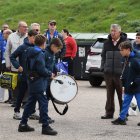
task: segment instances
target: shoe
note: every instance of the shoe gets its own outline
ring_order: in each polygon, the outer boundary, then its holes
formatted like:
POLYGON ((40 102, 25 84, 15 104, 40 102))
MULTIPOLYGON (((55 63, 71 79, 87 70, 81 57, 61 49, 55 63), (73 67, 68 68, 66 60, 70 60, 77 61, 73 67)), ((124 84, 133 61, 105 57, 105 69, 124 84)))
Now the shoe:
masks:
POLYGON ((4 103, 9 103, 10 102, 9 98, 8 100, 4 101, 4 103))
POLYGON ((54 130, 49 126, 42 128, 42 134, 47 135, 57 135, 57 131, 54 130))
MULTIPOLYGON (((48 120, 48 124, 51 124, 55 122, 55 120, 54 120, 49 117, 48 120)), ((42 121, 43 120, 39 119, 39 123, 42 123, 42 121)))
POLYGON ((11 107, 16 107, 16 104, 12 104, 11 107))
POLYGON ((36 112, 32 114, 29 118, 30 119, 35 120, 39 120, 41 118, 39 116, 36 112))
POLYGON ((140 122, 136 125, 140 126, 140 122))
POLYGON ((112 122, 111 120, 112 124, 117 125, 126 125, 126 120, 122 120, 119 118, 117 119, 113 121, 112 122))
POLYGON ((28 132, 35 131, 35 129, 31 127, 27 124, 19 124, 18 131, 19 132, 28 132))
POLYGON ((102 118, 100 119, 112 119, 113 117, 113 115, 105 115, 100 117, 102 118))
POLYGON ((19 112, 15 112, 13 118, 14 119, 19 120, 23 119, 22 118, 19 112))

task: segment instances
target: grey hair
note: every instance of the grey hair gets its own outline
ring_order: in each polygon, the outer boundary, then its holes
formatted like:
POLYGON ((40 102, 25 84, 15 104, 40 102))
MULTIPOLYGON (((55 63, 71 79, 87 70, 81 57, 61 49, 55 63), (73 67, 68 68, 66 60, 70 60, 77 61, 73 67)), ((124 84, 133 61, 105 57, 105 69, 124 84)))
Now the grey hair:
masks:
POLYGON ((116 29, 120 32, 121 32, 121 26, 118 24, 111 24, 110 29, 114 28, 113 29, 115 28, 116 29))
POLYGON ((30 26, 31 31, 34 25, 35 26, 39 26, 40 29, 40 24, 38 23, 32 23, 30 26))

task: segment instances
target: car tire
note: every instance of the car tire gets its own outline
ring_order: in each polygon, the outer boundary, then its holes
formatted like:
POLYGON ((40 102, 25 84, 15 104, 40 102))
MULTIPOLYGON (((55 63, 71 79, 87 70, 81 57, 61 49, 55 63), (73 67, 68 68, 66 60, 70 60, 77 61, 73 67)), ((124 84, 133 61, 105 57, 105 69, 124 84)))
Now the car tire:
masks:
POLYGON ((91 76, 90 75, 89 82, 91 85, 91 86, 95 87, 99 87, 102 83, 103 82, 103 78, 99 77, 95 77, 91 76))

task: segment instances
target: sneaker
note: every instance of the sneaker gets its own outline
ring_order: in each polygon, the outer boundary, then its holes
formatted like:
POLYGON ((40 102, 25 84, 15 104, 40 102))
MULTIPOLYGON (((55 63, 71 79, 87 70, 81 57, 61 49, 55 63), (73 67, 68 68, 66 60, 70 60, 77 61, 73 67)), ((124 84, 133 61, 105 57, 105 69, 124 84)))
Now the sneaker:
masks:
POLYGON ((122 120, 119 118, 117 119, 113 121, 112 122, 111 120, 112 124, 117 125, 126 125, 126 120, 122 120))
POLYGON ((42 134, 47 135, 57 135, 57 131, 54 130, 49 126, 42 128, 42 134))
POLYGON ((29 118, 30 119, 35 120, 39 120, 40 117, 39 116, 36 112, 32 114, 29 118))
POLYGON ((19 112, 15 112, 13 118, 13 119, 20 120, 22 119, 21 114, 19 112))
POLYGON ((27 124, 19 124, 18 131, 19 132, 28 132, 35 131, 35 129, 31 127, 27 124))

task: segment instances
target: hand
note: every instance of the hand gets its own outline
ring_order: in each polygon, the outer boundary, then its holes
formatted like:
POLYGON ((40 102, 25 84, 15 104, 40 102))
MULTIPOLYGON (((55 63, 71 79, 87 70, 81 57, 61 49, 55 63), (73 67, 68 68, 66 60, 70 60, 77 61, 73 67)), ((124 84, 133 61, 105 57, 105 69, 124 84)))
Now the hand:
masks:
POLYGON ((20 66, 18 69, 19 72, 23 72, 23 68, 20 66))
POLYGON ((55 75, 56 74, 52 73, 51 78, 52 79, 54 79, 55 75))
POLYGON ((10 67, 6 67, 6 71, 11 71, 11 67, 9 66, 10 67))

